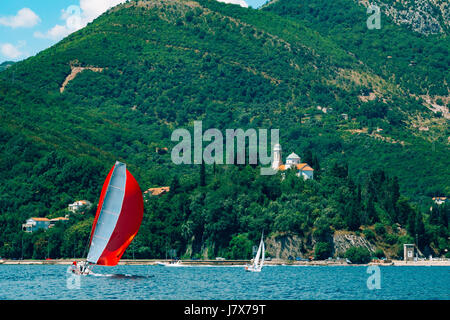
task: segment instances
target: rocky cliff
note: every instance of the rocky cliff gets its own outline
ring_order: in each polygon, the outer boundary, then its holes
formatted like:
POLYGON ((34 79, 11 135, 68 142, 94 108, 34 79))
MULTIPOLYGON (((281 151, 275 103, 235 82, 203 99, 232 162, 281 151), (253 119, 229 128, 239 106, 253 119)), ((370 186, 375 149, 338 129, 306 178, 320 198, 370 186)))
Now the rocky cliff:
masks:
MULTIPOLYGON (((306 258, 310 256, 314 256, 314 249, 315 241, 309 237, 303 238, 296 235, 286 234, 276 235, 271 237, 266 240, 266 250, 269 255, 277 259, 288 259, 290 255, 292 258, 301 257, 306 258)), ((371 253, 375 252, 375 245, 368 241, 365 237, 354 234, 350 232, 345 232, 337 231, 333 236, 332 242, 333 250, 333 257, 343 257, 345 252, 351 247, 366 247, 371 253)))
POLYGON ((412 30, 426 35, 435 34, 447 34, 450 26, 450 7, 448 1, 438 0, 417 0, 413 1, 409 0, 399 0, 392 2, 393 1, 379 0, 372 1, 364 0, 357 0, 357 2, 366 7, 372 4, 379 6, 382 12, 391 18, 396 24, 409 26, 412 30))
POLYGON ((347 232, 336 232, 333 237, 333 248, 334 256, 338 256, 343 257, 345 252, 351 247, 363 247, 367 248, 371 253, 375 252, 375 246, 371 243, 364 237, 360 236, 347 232))
POLYGON ((288 259, 290 255, 295 258, 296 257, 307 257, 310 250, 310 246, 308 245, 308 241, 296 235, 284 234, 286 235, 278 235, 271 237, 267 239, 265 244, 267 253, 274 258, 281 259, 288 259))

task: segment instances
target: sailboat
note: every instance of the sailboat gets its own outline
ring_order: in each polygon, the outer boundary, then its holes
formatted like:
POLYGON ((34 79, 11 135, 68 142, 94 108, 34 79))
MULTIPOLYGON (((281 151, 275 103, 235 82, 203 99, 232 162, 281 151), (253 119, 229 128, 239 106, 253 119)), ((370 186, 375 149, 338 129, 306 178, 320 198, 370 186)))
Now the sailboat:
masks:
POLYGON ((261 272, 264 263, 265 251, 265 247, 263 239, 263 235, 262 233, 261 239, 258 250, 254 259, 254 261, 252 265, 246 265, 245 267, 245 271, 252 272, 261 272))
POLYGON ((107 176, 103 185, 95 218, 93 224, 90 237, 89 250, 85 261, 74 262, 72 266, 72 272, 83 275, 91 274, 93 265, 113 266, 117 265, 121 257, 136 235, 140 227, 143 216, 143 198, 141 190, 136 180, 127 169, 125 164, 117 161, 107 176))

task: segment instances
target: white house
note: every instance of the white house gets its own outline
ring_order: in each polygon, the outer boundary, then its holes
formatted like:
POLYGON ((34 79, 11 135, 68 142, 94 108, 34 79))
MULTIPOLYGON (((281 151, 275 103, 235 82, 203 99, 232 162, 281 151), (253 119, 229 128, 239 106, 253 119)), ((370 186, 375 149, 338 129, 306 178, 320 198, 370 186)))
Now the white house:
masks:
POLYGON ((53 227, 55 223, 68 221, 69 219, 67 216, 65 217, 59 217, 51 219, 38 217, 34 217, 27 219, 25 224, 22 224, 22 230, 26 232, 32 232, 36 231, 40 229, 44 229, 46 230, 53 227))
POLYGON ((50 224, 50 220, 46 218, 34 217, 27 219, 25 224, 22 224, 22 230, 26 232, 32 232, 36 231, 40 229, 48 229, 48 228, 50 224))
POLYGON ((433 197, 432 199, 437 205, 441 205, 447 202, 447 197, 433 197))
POLYGON ((282 150, 280 144, 276 144, 273 151, 273 155, 272 170, 279 170, 284 171, 293 168, 297 171, 296 175, 305 179, 305 180, 310 179, 314 179, 314 169, 306 163, 301 163, 301 159, 296 153, 291 153, 286 159, 286 164, 282 164, 282 150))
POLYGON ((84 209, 88 209, 92 206, 91 202, 90 202, 86 200, 80 200, 68 205, 68 209, 70 212, 77 213, 79 210, 84 209))

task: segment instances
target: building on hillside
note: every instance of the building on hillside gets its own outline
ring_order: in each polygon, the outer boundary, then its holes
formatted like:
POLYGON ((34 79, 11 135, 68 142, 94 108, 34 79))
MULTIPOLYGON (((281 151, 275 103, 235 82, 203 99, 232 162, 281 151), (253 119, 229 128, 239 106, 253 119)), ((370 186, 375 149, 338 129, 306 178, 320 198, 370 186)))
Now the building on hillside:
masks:
POLYGON ((317 106, 317 110, 319 110, 323 112, 323 113, 327 113, 328 114, 333 112, 333 108, 329 107, 325 107, 317 106))
POLYGON ((50 220, 47 218, 36 217, 32 217, 32 218, 27 219, 25 224, 22 224, 22 230, 26 232, 32 232, 36 231, 40 229, 48 229, 48 228, 50 224, 50 220))
POLYGON ((144 195, 157 196, 163 195, 164 194, 170 191, 170 187, 168 186, 164 187, 152 188, 150 188, 144 192, 144 195))
POLYGON ((80 200, 68 205, 68 210, 73 213, 77 213, 79 212, 84 213, 84 210, 91 208, 92 204, 92 203, 86 200, 80 200))
POLYGON ((61 222, 65 222, 69 221, 69 220, 68 216, 64 217, 59 217, 51 219, 50 218, 50 223, 48 227, 49 228, 50 228, 54 227, 56 223, 61 222))
POLYGON ((441 205, 447 202, 447 197, 433 197, 432 199, 437 205, 441 205))
POLYGON ((159 154, 164 154, 168 153, 168 148, 166 147, 156 147, 155 152, 159 154))
POLYGON ((305 180, 310 179, 314 179, 314 169, 306 163, 302 163, 300 158, 296 153, 292 153, 286 158, 286 162, 284 165, 282 162, 282 149, 280 144, 276 144, 273 150, 273 154, 272 169, 277 170, 284 171, 292 168, 296 170, 296 175, 305 179, 305 180))
POLYGON ((48 218, 34 217, 27 219, 25 224, 22 224, 22 230, 26 232, 33 232, 42 229, 46 230, 53 227, 56 223, 61 222, 65 222, 69 220, 70 219, 66 216, 67 217, 60 217, 49 219, 48 218))

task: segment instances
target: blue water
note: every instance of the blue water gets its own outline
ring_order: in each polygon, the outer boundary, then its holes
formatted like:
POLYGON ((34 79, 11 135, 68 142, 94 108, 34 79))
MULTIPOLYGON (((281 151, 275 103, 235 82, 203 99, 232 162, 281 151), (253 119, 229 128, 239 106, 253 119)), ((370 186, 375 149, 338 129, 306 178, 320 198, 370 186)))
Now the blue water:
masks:
POLYGON ((434 299, 450 299, 450 267, 400 267, 392 266, 380 267, 380 289, 369 290, 367 280, 371 275, 364 266, 273 266, 265 267, 261 273, 246 273, 242 267, 183 267, 139 266, 95 267, 94 271, 101 274, 100 276, 84 276, 77 278, 66 272, 68 266, 60 265, 0 265, 0 300, 19 300, 25 299, 36 300, 59 299, 69 300, 76 299, 108 299, 183 300, 187 299, 204 300, 307 300, 325 299, 329 300, 350 299, 434 299))

